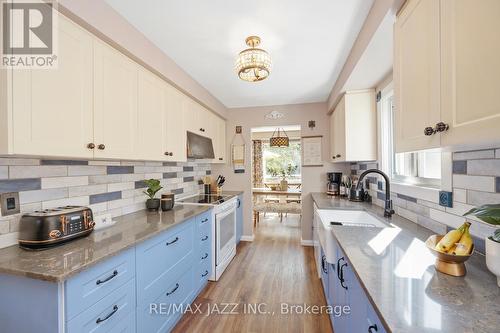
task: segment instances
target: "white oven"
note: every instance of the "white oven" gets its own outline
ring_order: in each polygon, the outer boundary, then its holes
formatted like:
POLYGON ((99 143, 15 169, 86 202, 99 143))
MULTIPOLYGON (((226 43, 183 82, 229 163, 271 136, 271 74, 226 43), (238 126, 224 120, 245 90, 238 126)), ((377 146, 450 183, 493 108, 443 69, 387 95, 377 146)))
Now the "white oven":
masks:
POLYGON ((212 275, 210 280, 217 281, 236 254, 236 210, 237 202, 236 197, 230 200, 214 207, 213 212, 213 221, 216 222, 212 224, 212 240, 213 258, 216 259, 212 261, 212 275))

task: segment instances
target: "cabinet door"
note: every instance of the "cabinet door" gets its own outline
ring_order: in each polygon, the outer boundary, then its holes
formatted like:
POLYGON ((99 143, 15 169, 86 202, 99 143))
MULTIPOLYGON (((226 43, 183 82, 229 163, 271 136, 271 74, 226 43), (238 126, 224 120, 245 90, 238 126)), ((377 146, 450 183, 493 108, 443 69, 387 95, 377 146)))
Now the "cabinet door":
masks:
POLYGON ((59 15, 59 34, 58 67, 54 69, 13 70, 12 86, 13 94, 13 146, 12 152, 16 154, 24 154, 89 158, 93 157, 93 151, 87 148, 87 144, 93 142, 92 121, 92 36, 65 17, 59 15))
POLYGON ((96 146, 95 157, 131 159, 135 158, 137 131, 137 101, 138 65, 124 55, 106 44, 95 39, 94 46, 94 133, 96 146), (98 149, 99 145, 103 145, 101 149, 98 149))
POLYGON ((188 97, 183 94, 176 89, 168 85, 164 87, 165 108, 164 127, 164 132, 163 141, 164 147, 165 159, 169 161, 187 161, 187 156, 186 139, 187 139, 185 117, 185 113, 188 107, 188 97))
POLYGON ((346 136, 345 138, 346 131, 345 127, 346 123, 345 118, 345 96, 339 103, 335 110, 334 115, 335 115, 334 120, 334 150, 332 156, 335 156, 334 162, 342 162, 346 160, 346 136))
POLYGON ((334 163, 335 157, 335 112, 334 112, 330 115, 329 119, 330 139, 330 161, 334 163))
POLYGON ((215 163, 226 163, 226 124, 225 120, 221 119, 222 118, 217 117, 216 122, 216 133, 215 137, 213 141, 214 142, 215 158, 215 163))
POLYGON ((442 134, 442 142, 443 146, 462 144, 498 142, 500 138, 500 99, 498 95, 500 91, 500 0, 463 0, 459 1, 451 0, 441 0, 441 6, 442 98, 442 120, 450 126, 449 130, 442 134))
POLYGON ((138 101, 137 124, 137 139, 135 147, 135 157, 147 160, 164 160, 163 142, 166 140, 163 136, 165 109, 164 104, 165 100, 164 95, 164 81, 144 68, 140 68, 138 76, 138 101))
POLYGON ((191 132, 201 135, 203 135, 201 123, 202 107, 196 102, 187 97, 186 96, 187 100, 184 116, 184 121, 186 125, 186 129, 191 132))
POLYGON ((433 0, 409 0, 397 19, 394 30, 395 46, 394 66, 395 112, 395 148, 397 152, 402 152, 439 147, 440 143, 440 134, 426 136, 423 131, 427 127, 434 127, 440 120, 440 35, 439 1, 433 0))

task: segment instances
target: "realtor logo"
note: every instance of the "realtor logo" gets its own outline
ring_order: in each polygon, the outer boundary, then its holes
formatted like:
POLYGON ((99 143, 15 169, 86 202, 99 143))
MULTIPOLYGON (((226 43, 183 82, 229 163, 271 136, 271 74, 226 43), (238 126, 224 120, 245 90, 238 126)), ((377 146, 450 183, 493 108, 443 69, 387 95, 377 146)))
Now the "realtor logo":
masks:
POLYGON ((13 68, 55 68, 57 59, 55 49, 57 15, 54 9, 55 2, 46 2, 39 0, 13 0, 1 2, 2 20, 2 67, 13 68))

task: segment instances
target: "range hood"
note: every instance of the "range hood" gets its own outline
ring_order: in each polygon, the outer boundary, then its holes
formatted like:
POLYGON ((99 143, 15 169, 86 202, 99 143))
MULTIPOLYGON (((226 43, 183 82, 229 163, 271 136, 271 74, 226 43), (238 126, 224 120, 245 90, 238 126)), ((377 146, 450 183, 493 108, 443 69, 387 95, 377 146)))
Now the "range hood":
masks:
POLYGON ((213 146, 212 139, 187 131, 187 157, 197 159, 213 159, 215 158, 213 146))

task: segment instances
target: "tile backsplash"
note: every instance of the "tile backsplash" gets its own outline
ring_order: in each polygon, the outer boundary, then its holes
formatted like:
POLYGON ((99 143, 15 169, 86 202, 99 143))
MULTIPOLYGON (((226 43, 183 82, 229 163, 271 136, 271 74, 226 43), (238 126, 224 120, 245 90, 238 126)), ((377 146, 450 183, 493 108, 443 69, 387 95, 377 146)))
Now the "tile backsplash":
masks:
POLYGON ((0 193, 9 192, 19 192, 21 213, 10 216, 0 216, 0 245, 10 243, 17 237, 20 216, 24 213, 42 209, 66 205, 82 205, 91 207, 95 215, 109 213, 114 217, 145 209, 146 196, 142 192, 145 188, 144 180, 151 178, 159 179, 163 187, 160 193, 167 192, 175 193, 177 197, 196 193, 202 189, 198 183, 200 178, 211 173, 211 164, 189 161, 184 163, 168 162, 127 161, 69 160, 41 159, 0 157, 0 193))
MULTIPOLYGON (((500 203, 500 149, 487 149, 481 150, 458 152, 453 153, 452 169, 453 207, 448 208, 439 205, 437 196, 427 197, 423 196, 415 197, 399 193, 395 190, 390 192, 394 207, 397 214, 438 233, 444 233, 451 228, 455 228, 465 221, 463 214, 473 207, 484 204, 500 203)), ((471 232, 475 239, 476 250, 484 254, 484 239, 491 234, 496 228, 474 218, 468 216, 468 220, 472 220, 471 232)), ((385 192, 384 184, 380 177, 370 175, 369 180, 370 185, 369 192, 373 199, 373 203, 382 207, 384 206, 385 192)), ((364 170, 378 167, 378 163, 366 162, 351 163, 351 177, 358 177, 364 170)))

